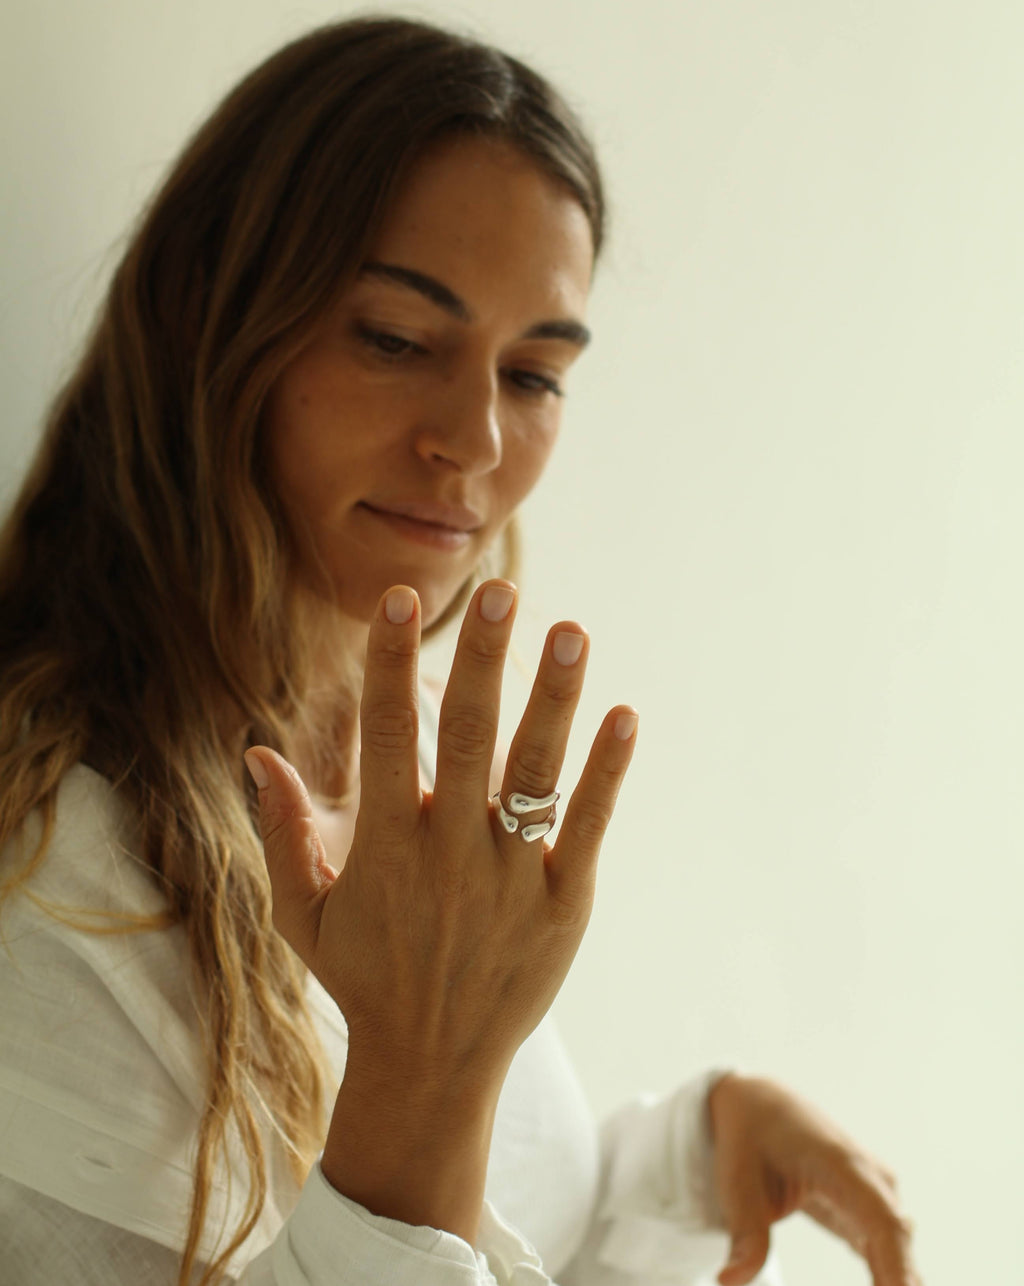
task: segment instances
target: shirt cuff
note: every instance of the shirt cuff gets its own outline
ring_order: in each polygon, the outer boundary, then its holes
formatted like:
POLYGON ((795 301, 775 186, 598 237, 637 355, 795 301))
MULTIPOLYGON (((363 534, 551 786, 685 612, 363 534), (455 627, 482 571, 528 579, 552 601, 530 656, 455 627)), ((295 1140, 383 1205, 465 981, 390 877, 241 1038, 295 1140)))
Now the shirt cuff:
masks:
POLYGON ((550 1282, 532 1248, 485 1203, 481 1220, 478 1250, 453 1233, 422 1226, 415 1226, 374 1214, 331 1187, 318 1162, 311 1172, 292 1213, 267 1255, 272 1259, 274 1281, 283 1286, 335 1286, 385 1282, 390 1286, 543 1286, 550 1282))
POLYGON ((718 1068, 688 1083, 667 1098, 643 1098, 617 1113, 604 1128, 602 1141, 607 1159, 607 1183, 597 1218, 604 1224, 597 1253, 598 1264, 644 1280, 685 1283, 722 1266, 729 1246, 714 1188, 712 1141, 707 1101, 710 1089, 730 1069, 718 1068))

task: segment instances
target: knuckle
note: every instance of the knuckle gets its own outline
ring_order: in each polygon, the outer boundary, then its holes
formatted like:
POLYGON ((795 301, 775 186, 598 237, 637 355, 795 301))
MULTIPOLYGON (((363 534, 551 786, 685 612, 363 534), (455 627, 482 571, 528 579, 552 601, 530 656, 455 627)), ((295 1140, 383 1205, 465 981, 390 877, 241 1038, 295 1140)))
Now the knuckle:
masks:
POLYGON ((460 711, 453 714, 445 721, 441 736, 441 743, 444 753, 457 763, 477 763, 481 758, 490 756, 490 748, 496 735, 496 727, 493 721, 478 713, 460 711))
POLYGON ((558 930, 569 931, 577 930, 588 917, 588 908, 581 898, 568 891, 561 891, 552 895, 549 904, 549 919, 558 930))
POLYGON ((586 843, 596 845, 600 843, 607 829, 611 815, 611 810, 591 802, 583 802, 573 818, 573 830, 575 835, 586 843))
POLYGON ((383 637, 378 637, 371 653, 372 660, 379 666, 404 670, 408 668, 410 658, 417 653, 419 644, 415 637, 403 631, 394 635, 389 629, 383 637))
POLYGON ((548 706, 560 712, 567 712, 571 713, 575 706, 579 695, 579 688, 577 684, 558 682, 551 676, 545 676, 538 681, 538 692, 548 706))
POLYGON ((622 771, 616 766, 605 763, 596 765, 588 782, 588 790, 584 800, 585 804, 603 817, 606 825, 611 818, 622 782, 622 771))
POLYGON ((898 1178, 894 1172, 886 1165, 882 1163, 878 1163, 878 1168, 884 1182, 894 1197, 899 1194, 899 1185, 898 1178))
POLYGON ((269 848, 273 849, 282 843, 287 843, 288 832, 305 820, 298 812, 298 804, 293 801, 268 803, 260 815, 260 832, 265 851, 269 848))
POLYGON ((555 761, 548 748, 540 741, 528 741, 515 747, 508 763, 509 779, 527 795, 543 795, 549 792, 556 774, 555 761))
POLYGON ((479 664, 488 665, 503 662, 507 647, 506 640, 501 637, 488 637, 481 633, 471 632, 464 636, 459 649, 463 657, 479 664))
POLYGON ((373 706, 363 712, 361 718, 361 740, 368 748, 379 753, 407 751, 417 740, 417 723, 415 712, 407 706, 399 703, 384 702, 373 706))
POLYGON ((870 1168, 861 1154, 851 1149, 846 1140, 834 1133, 821 1143, 821 1155, 824 1165, 832 1171, 855 1176, 861 1183, 870 1186, 870 1168))
POLYGON ((883 1212, 879 1222, 887 1241, 894 1243, 903 1253, 908 1250, 913 1239, 914 1227, 912 1220, 905 1215, 901 1210, 887 1207, 883 1212))

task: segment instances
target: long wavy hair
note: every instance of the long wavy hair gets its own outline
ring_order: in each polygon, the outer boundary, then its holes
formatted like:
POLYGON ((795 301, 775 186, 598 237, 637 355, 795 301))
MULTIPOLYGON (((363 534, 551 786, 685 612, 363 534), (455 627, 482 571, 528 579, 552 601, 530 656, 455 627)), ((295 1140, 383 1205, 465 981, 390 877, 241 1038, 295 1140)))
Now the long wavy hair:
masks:
MULTIPOLYGON (((34 851, 1 871, 0 904, 26 884, 45 856, 55 821, 57 788, 70 767, 85 762, 114 784, 139 823, 140 855, 166 897, 167 912, 154 920, 75 921, 82 931, 133 932, 183 925, 198 996, 207 1079, 189 1223, 178 1282, 190 1281, 230 1132, 238 1132, 249 1167, 245 1217, 200 1279, 214 1283, 256 1224, 267 1197, 267 1132, 285 1141, 295 1181, 301 1183, 322 1143, 328 1110, 326 1061, 304 998, 304 969, 272 927, 269 887, 255 823, 256 800, 241 758, 249 744, 268 744, 291 759, 300 734, 319 765, 330 766, 335 727, 313 691, 314 657, 330 621, 295 585, 296 544, 267 473, 261 439, 261 409, 271 386, 351 280, 404 175, 429 143, 466 132, 513 143, 576 197, 588 217, 597 251, 605 231, 602 187, 592 148, 570 108, 536 73, 498 50, 423 23, 372 16, 323 27, 284 47, 245 78, 199 128, 140 217, 74 370, 49 407, 39 449, 0 536, 0 852, 38 809, 43 835, 34 851)), ((504 569, 515 552, 515 526, 505 533, 504 569)), ((458 612, 472 582, 445 615, 458 612)))

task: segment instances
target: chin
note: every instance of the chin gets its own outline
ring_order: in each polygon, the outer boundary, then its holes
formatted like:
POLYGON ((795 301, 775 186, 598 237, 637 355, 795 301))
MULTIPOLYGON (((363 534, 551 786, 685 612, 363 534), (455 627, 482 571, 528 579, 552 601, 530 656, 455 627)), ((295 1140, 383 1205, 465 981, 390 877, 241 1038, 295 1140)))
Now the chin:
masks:
POLYGON ((427 630, 443 622, 447 623, 451 620, 460 619, 477 581, 475 575, 469 575, 454 588, 443 591, 437 587, 422 587, 412 583, 420 598, 422 630, 427 630))
POLYGON ((373 619, 381 598, 393 585, 406 584, 415 590, 420 600, 421 628, 427 630, 441 622, 453 618, 460 619, 477 581, 475 571, 471 568, 457 583, 443 583, 412 573, 407 568, 396 570, 380 580, 374 578, 372 583, 355 584, 338 573, 330 590, 321 590, 320 598, 330 597, 334 604, 346 617, 368 626, 373 619))

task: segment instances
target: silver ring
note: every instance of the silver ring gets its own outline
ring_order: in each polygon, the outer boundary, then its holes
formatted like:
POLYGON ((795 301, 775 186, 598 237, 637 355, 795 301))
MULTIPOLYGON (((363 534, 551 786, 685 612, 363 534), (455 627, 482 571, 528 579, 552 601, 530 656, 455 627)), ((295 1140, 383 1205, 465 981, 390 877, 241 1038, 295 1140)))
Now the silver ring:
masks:
POLYGON ((499 792, 492 797, 500 822, 507 833, 513 834, 519 829, 519 823, 518 818, 509 814, 505 809, 502 803, 499 792))
POLYGON ((510 796, 508 811, 504 806, 498 791, 492 798, 499 820, 507 833, 514 834, 518 831, 526 843, 531 843, 541 838, 552 830, 555 823, 554 806, 561 795, 556 791, 544 797, 531 797, 521 793, 514 793, 510 796), (545 821, 523 826, 520 831, 520 817, 544 808, 549 809, 549 818, 545 821))
POLYGON ((533 798, 521 793, 513 793, 509 800, 509 810, 516 815, 522 815, 544 808, 548 808, 554 805, 560 797, 559 791, 555 791, 543 798, 533 798))

